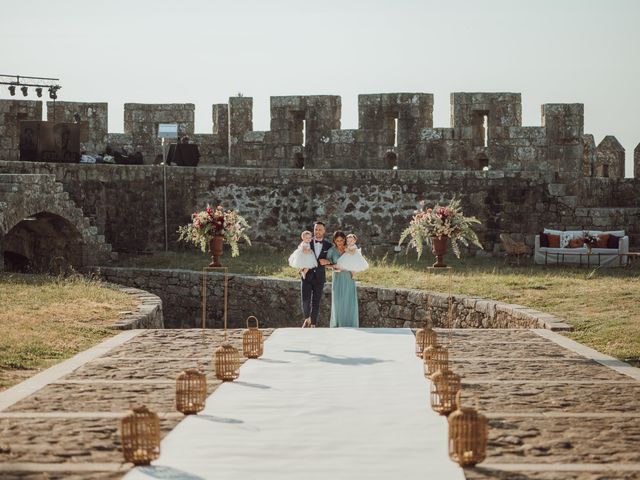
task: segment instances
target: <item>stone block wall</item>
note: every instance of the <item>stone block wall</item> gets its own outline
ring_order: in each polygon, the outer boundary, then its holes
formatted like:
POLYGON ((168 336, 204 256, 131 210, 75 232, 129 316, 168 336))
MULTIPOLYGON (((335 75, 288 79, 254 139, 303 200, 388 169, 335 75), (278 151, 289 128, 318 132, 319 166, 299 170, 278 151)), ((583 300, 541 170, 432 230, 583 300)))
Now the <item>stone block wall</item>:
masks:
POLYGON ((598 145, 596 151, 596 162, 594 166, 594 176, 600 177, 617 178, 625 178, 625 150, 614 136, 606 136, 598 145))
POLYGON ((85 151, 89 153, 100 154, 104 152, 107 145, 108 137, 108 103, 69 102, 53 101, 47 101, 47 121, 65 122, 74 123, 76 112, 80 117, 80 135, 81 151, 85 151))
MULTIPOLYGON (((369 286, 358 286, 359 319, 361 327, 400 327, 421 328, 430 313, 434 327, 473 328, 546 328, 556 330, 570 330, 569 326, 560 318, 527 307, 462 295, 453 295, 453 326, 448 319, 448 295, 443 293, 369 286)), ((256 315, 262 328, 300 327, 302 319, 299 301, 300 290, 299 281, 237 275, 231 274, 228 280, 228 301, 227 324, 229 328, 245 328, 247 316, 256 315)), ((112 268, 102 268, 93 271, 109 282, 140 288, 156 294, 162 299, 165 328, 199 328, 202 324, 202 311, 201 306, 202 282, 201 273, 191 271, 112 268)), ((207 309, 205 323, 206 328, 222 328, 224 324, 223 309, 223 276, 217 273, 209 273, 207 280, 207 309)), ((331 286, 328 282, 325 286, 318 322, 320 327, 328 327, 331 304, 331 286)))
MULTIPOLYGON (((358 95, 359 125, 357 129, 344 130, 340 129, 341 97, 329 95, 271 96, 271 122, 269 131, 253 131, 253 99, 249 97, 230 97, 228 104, 212 104, 212 132, 194 136, 194 104, 125 104, 125 135, 106 133, 106 104, 57 101, 56 114, 69 121, 76 111, 81 114, 81 134, 87 151, 102 150, 105 142, 116 148, 142 152, 146 164, 152 164, 161 151, 157 130, 159 123, 178 123, 181 135, 189 135, 200 148, 202 165, 268 168, 453 170, 482 170, 486 167, 493 170, 555 172, 562 178, 609 174, 621 179, 624 174, 624 152, 613 137, 607 137, 596 150, 592 136, 584 135, 584 109, 582 104, 543 104, 541 126, 522 126, 522 107, 520 93, 453 92, 451 96, 451 126, 433 127, 433 95, 429 93, 385 93, 358 95)), ((7 114, 0 118, 0 128, 9 133, 9 138, 1 137, 0 159, 17 159, 17 148, 10 129, 15 128, 17 111, 29 103, 18 100, 5 100, 2 108, 7 114)))
MULTIPOLYGON (((640 180, 588 179, 572 184, 553 183, 553 175, 534 172, 509 172, 366 170, 313 170, 210 167, 196 168, 170 166, 167 170, 167 202, 169 242, 171 249, 185 248, 177 243, 176 227, 188 223, 192 211, 217 203, 239 210, 252 226, 249 236, 259 245, 269 245, 284 251, 297 245, 300 231, 310 228, 315 219, 325 219, 330 231, 340 228, 358 233, 366 252, 378 248, 388 252, 397 241, 421 200, 431 204, 448 200, 454 195, 461 197, 465 214, 477 216, 483 223, 476 228, 485 248, 490 252, 499 241, 499 234, 505 232, 522 234, 531 245, 533 238, 543 227, 581 225, 585 216, 576 212, 578 208, 613 208, 610 224, 619 230, 617 209, 637 208, 637 200, 640 196, 640 180)), ((133 166, 0 162, 0 173, 52 173, 63 184, 66 191, 117 251, 128 252, 160 251, 164 247, 163 168, 159 166, 133 166)))
POLYGON ((583 153, 583 167, 582 171, 583 177, 588 177, 595 176, 595 169, 597 157, 597 151, 594 136, 591 134, 584 134, 583 137, 583 144, 584 148, 583 153))
POLYGON ((5 160, 19 160, 19 151, 20 133, 19 126, 21 121, 30 120, 41 121, 43 116, 42 111, 42 102, 29 100, 0 100, 0 159, 5 160))
POLYGON ((639 143, 634 150, 634 178, 639 179, 640 179, 640 143, 639 143))
POLYGON ((140 151, 143 155, 145 164, 152 164, 156 156, 162 153, 161 140, 157 138, 158 128, 159 123, 177 123, 179 136, 187 135, 191 137, 194 133, 194 124, 195 104, 148 104, 126 103, 124 107, 124 134, 131 138, 132 151, 140 151))
POLYGON ((543 104, 542 109, 542 126, 545 127, 548 146, 546 156, 549 168, 560 174, 569 174, 577 177, 582 176, 584 157, 584 104, 543 104))

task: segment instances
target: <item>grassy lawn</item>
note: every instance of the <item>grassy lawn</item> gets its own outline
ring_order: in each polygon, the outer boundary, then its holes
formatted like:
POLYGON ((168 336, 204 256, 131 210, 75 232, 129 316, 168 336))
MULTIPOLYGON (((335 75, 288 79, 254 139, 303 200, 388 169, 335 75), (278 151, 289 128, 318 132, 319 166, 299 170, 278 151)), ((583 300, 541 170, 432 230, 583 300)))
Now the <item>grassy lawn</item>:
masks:
POLYGON ((79 276, 56 278, 39 275, 0 274, 0 332, 0 391, 41 370, 92 346, 107 337, 118 332, 107 327, 120 317, 119 312, 134 309, 138 302, 128 295, 79 276))
MULTIPOLYGON (((452 281, 454 293, 478 296, 527 306, 562 317, 575 328, 568 336, 601 352, 638 364, 640 357, 640 273, 639 267, 606 269, 531 265, 508 266, 500 258, 465 258, 458 260, 447 254, 446 261, 454 268, 452 281)), ((359 275, 359 281, 363 284, 448 292, 447 276, 430 274, 426 268, 434 261, 429 253, 418 261, 414 255, 403 253, 370 259, 371 269, 359 275)), ((240 257, 231 258, 226 251, 223 262, 231 272, 285 278, 295 278, 295 273, 287 264, 288 253, 261 252, 254 249, 242 251, 240 257)), ((177 268, 199 270, 208 263, 208 257, 200 252, 177 253, 168 252, 149 256, 121 257, 120 264, 148 268, 177 268)))

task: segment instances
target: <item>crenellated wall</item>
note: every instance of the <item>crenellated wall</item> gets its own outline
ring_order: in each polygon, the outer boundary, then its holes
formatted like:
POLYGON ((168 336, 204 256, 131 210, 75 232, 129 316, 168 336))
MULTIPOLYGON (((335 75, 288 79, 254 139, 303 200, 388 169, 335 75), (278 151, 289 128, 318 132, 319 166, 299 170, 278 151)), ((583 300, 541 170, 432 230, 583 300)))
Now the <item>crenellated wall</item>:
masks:
POLYGON ((42 120, 42 101, 20 100, 0 100, 0 159, 7 160, 19 160, 20 130, 20 122, 28 120, 42 120))
MULTIPOLYGON (((582 104, 542 104, 541 126, 522 126, 521 93, 497 92, 453 92, 451 96, 451 121, 449 127, 433 127, 433 95, 429 93, 390 93, 358 95, 358 129, 341 129, 341 97, 329 95, 271 96, 271 122, 269 131, 253 131, 253 98, 243 96, 231 97, 227 104, 213 104, 211 133, 194 134, 194 104, 124 104, 124 134, 107 133, 107 106, 103 103, 56 102, 55 112, 58 120, 72 121, 74 112, 80 114, 82 148, 91 153, 102 153, 107 144, 115 148, 142 152, 145 164, 152 164, 163 151, 157 133, 159 123, 178 123, 180 136, 187 135, 199 146, 201 155, 200 165, 270 168, 443 170, 504 170, 514 172, 556 172, 561 178, 586 176, 624 178, 624 150, 614 136, 608 136, 596 148, 592 135, 584 134, 584 108, 582 104)), ((0 100, 0 159, 15 161, 18 157, 18 123, 20 119, 38 119, 41 115, 42 103, 17 100, 0 100)), ((48 102, 48 118, 52 119, 53 102, 48 102)), ((640 178, 640 168, 636 168, 636 176, 640 178)))
POLYGON ((47 121, 64 122, 73 123, 76 119, 75 114, 79 115, 80 135, 81 151, 94 152, 104 152, 108 142, 108 103, 66 102, 58 101, 56 102, 47 102, 47 121))

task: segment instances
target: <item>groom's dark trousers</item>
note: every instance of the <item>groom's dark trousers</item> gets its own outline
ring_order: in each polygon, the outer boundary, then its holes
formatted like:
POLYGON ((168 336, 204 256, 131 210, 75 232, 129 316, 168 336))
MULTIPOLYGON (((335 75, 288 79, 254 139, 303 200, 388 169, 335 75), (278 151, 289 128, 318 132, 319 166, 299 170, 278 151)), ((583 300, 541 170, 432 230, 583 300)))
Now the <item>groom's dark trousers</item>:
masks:
MULTIPOLYGON (((317 320, 320 302, 322 297, 323 290, 326 280, 326 274, 324 266, 319 266, 308 271, 305 278, 301 279, 301 303, 303 314, 305 319, 311 317, 311 325, 317 325, 317 320)), ((317 256, 317 260, 326 259, 327 253, 331 247, 331 243, 323 240, 320 255, 317 256)), ((317 241, 314 239, 311 244, 311 248, 315 255, 314 245, 317 241)))

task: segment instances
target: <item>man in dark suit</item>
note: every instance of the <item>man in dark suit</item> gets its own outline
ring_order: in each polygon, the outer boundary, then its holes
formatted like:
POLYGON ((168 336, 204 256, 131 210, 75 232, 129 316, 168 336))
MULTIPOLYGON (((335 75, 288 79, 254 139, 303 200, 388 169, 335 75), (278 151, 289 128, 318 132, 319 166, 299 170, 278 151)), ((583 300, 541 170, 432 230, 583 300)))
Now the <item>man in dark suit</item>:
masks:
POLYGON ((318 262, 318 267, 309 270, 304 277, 301 277, 301 302, 304 318, 303 328, 308 327, 313 328, 317 326, 318 311, 326 279, 325 267, 331 263, 326 258, 328 252, 332 245, 330 242, 324 240, 325 230, 325 223, 318 221, 314 225, 314 237, 311 243, 311 249, 318 262))

